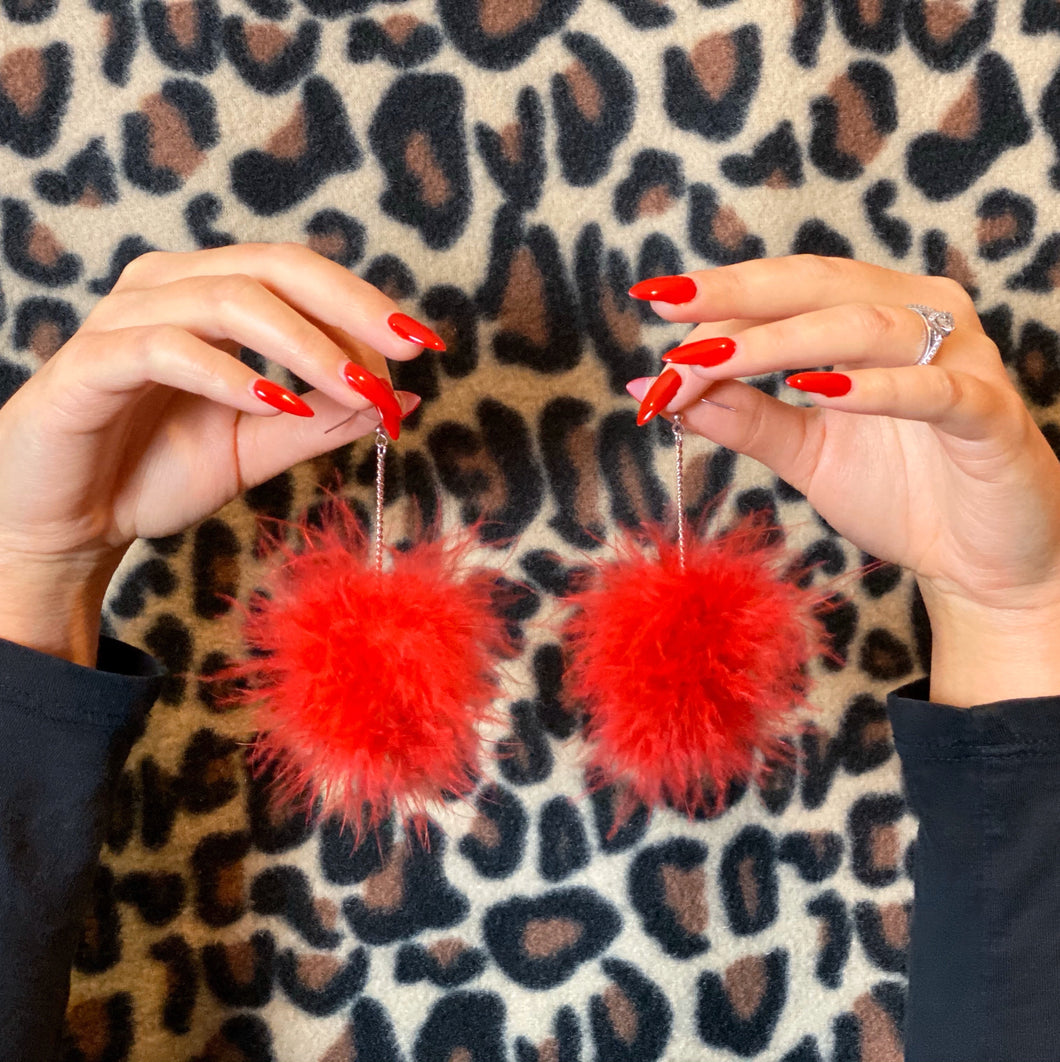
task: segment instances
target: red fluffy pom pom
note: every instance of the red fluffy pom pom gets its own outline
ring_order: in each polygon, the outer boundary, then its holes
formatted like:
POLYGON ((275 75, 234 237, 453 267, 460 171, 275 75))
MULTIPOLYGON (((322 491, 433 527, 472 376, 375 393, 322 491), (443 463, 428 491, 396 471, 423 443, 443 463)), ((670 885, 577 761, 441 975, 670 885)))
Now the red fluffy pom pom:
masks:
POLYGON ((628 540, 617 559, 598 566, 585 588, 570 598, 576 609, 564 628, 568 647, 567 690, 586 708, 590 774, 601 784, 617 783, 627 795, 651 806, 666 803, 688 813, 715 810, 730 782, 749 778, 762 760, 788 756, 787 742, 807 689, 806 664, 824 649, 823 629, 814 614, 821 595, 801 589, 779 576, 780 550, 763 545, 761 532, 750 528, 709 541, 689 541, 684 571, 677 546, 656 530, 643 545, 628 540))
POLYGON ((479 728, 498 692, 495 663, 508 647, 505 627, 492 605, 496 575, 482 570, 464 571, 468 539, 425 542, 406 552, 392 551, 390 566, 380 574, 373 566, 365 537, 348 508, 334 501, 320 530, 302 529, 307 547, 299 553, 281 544, 283 562, 251 603, 245 631, 248 643, 260 656, 244 667, 258 740, 252 757, 259 769, 272 768, 276 796, 286 801, 319 800, 322 814, 338 813, 356 829, 377 827, 395 808, 403 816, 415 815, 447 794, 467 794, 479 762, 479 728))

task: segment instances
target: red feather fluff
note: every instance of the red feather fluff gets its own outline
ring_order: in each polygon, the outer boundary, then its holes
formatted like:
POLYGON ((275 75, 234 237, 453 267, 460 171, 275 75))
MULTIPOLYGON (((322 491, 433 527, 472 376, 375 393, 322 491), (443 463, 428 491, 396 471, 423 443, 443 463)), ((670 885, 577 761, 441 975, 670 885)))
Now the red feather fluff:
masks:
POLYGON ((667 803, 690 814, 715 807, 731 781, 747 779, 763 759, 782 757, 808 686, 805 666, 824 649, 823 629, 813 614, 822 597, 780 577, 781 550, 763 545, 761 532, 751 529, 706 541, 690 540, 683 571, 677 547, 658 530, 643 544, 627 540, 616 559, 599 565, 585 587, 570 599, 576 608, 565 627, 568 656, 567 689, 586 708, 590 774, 602 784, 617 783, 631 796, 651 806, 667 803))
POLYGON ((322 814, 338 813, 356 829, 377 827, 396 808, 401 815, 414 815, 449 793, 464 794, 472 789, 479 760, 479 729, 498 691, 494 664, 508 647, 504 624, 492 607, 495 574, 480 570, 466 572, 467 539, 424 542, 405 552, 392 551, 390 566, 380 574, 373 567, 365 537, 348 508, 335 501, 320 530, 303 528, 306 548, 299 552, 281 545, 283 561, 251 604, 245 632, 249 645, 261 655, 246 666, 251 679, 248 695, 259 736, 252 758, 260 768, 272 767, 276 794, 282 801, 319 800, 322 814))

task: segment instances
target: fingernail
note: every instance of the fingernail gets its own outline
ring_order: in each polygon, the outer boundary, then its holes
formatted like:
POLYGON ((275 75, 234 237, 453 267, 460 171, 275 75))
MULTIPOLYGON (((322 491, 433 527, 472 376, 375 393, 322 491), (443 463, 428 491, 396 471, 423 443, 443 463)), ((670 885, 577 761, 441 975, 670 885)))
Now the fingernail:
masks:
POLYGON ((388 319, 388 325, 398 336, 407 341, 438 351, 444 351, 446 346, 443 340, 433 331, 425 325, 404 313, 394 312, 388 319))
POLYGON ((707 367, 715 366, 729 360, 735 354, 735 342, 729 337, 717 337, 697 341, 679 346, 663 355, 662 360, 669 363, 707 367))
POLYGON ((644 396, 653 381, 654 377, 640 377, 629 381, 626 385, 627 392, 635 399, 639 402, 644 396))
POLYGON ((664 409, 677 393, 681 384, 681 377, 676 370, 668 368, 658 377, 650 387, 641 402, 637 417, 637 425, 642 426, 648 422, 664 409))
POLYGON ((393 389, 389 383, 352 362, 347 362, 343 368, 343 375, 350 386, 378 408, 384 429, 391 438, 396 440, 400 433, 401 407, 393 389))
POLYGON ((406 417, 419 407, 422 401, 422 397, 412 392, 404 391, 394 391, 400 403, 402 418, 406 417))
POLYGON ((259 399, 275 409, 301 417, 313 417, 315 414, 311 407, 295 394, 272 381, 262 378, 258 378, 253 383, 251 389, 253 394, 259 399))
POLYGON ((629 289, 629 295, 636 299, 658 301, 673 304, 684 304, 694 298, 697 290, 695 282, 687 276, 662 276, 643 280, 629 289))
POLYGON ((851 390, 852 384, 851 378, 845 374, 834 372, 805 372, 788 377, 785 382, 791 387, 806 392, 821 394, 828 397, 838 397, 846 394, 851 390))

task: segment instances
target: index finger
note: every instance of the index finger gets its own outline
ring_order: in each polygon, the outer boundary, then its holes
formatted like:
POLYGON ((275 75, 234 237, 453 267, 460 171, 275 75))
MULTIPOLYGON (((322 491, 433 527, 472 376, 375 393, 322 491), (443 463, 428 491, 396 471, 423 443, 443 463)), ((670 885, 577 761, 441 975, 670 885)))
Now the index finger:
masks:
POLYGON ((239 244, 190 252, 150 252, 132 261, 122 273, 114 290, 137 290, 196 276, 234 274, 250 275, 299 312, 353 336, 391 360, 408 360, 418 355, 424 347, 444 351, 445 342, 427 326, 402 312, 395 302, 377 288, 301 244, 287 243, 279 244, 239 244))
POLYGON ((715 269, 689 272, 680 278, 652 278, 632 286, 631 296, 652 302, 653 310, 669 321, 682 322, 716 321, 728 318, 785 318, 851 303, 885 304, 903 306, 914 303, 950 311, 962 325, 980 327, 970 298, 961 286, 947 277, 916 276, 849 259, 804 254, 778 258, 757 259, 715 269))

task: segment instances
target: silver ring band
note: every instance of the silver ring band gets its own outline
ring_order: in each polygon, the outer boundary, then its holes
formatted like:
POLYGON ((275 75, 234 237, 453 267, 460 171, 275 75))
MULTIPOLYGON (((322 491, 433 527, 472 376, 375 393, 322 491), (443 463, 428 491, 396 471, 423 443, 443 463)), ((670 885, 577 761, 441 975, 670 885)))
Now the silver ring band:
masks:
POLYGON ((923 349, 915 365, 926 365, 930 363, 938 351, 944 339, 953 332, 956 324, 951 313, 918 304, 908 304, 907 308, 917 313, 924 322, 925 330, 925 341, 923 349))

